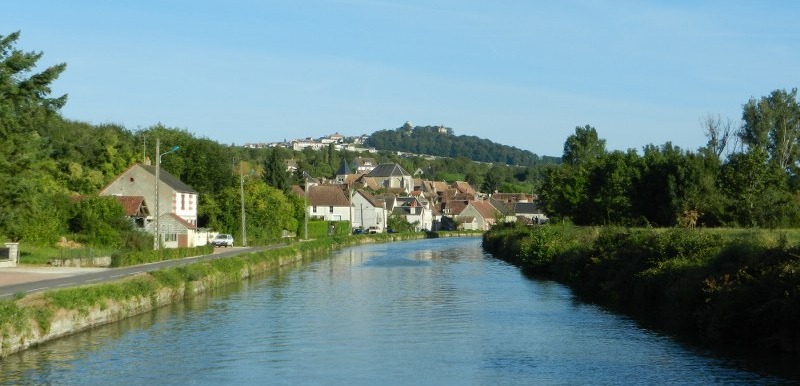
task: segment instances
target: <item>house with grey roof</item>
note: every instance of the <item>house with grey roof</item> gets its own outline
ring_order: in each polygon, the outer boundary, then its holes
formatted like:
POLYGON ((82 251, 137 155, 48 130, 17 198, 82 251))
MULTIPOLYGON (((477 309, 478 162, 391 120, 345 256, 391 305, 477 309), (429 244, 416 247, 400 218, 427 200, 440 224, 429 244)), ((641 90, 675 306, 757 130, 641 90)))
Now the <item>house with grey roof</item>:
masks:
POLYGON ((375 185, 388 190, 392 190, 401 191, 407 193, 411 192, 414 188, 413 177, 399 165, 394 163, 390 164, 387 163, 379 165, 363 177, 366 179, 370 179, 374 181, 375 185))
POLYGON ((518 202, 514 204, 514 214, 518 217, 526 218, 528 222, 532 224, 542 224, 548 222, 548 218, 538 206, 537 202, 518 202))
MULTIPOLYGON (((159 173, 158 196, 158 203, 156 203, 155 192, 156 181, 155 174, 155 165, 135 164, 118 176, 101 190, 98 195, 121 197, 143 197, 138 209, 147 208, 147 212, 140 212, 145 216, 143 220, 144 228, 155 234, 155 209, 158 205, 160 232, 163 245, 168 248, 198 246, 197 241, 205 239, 196 235, 197 227, 197 214, 199 199, 198 192, 173 175, 162 169, 159 173)), ((128 199, 118 198, 121 202, 128 199)))

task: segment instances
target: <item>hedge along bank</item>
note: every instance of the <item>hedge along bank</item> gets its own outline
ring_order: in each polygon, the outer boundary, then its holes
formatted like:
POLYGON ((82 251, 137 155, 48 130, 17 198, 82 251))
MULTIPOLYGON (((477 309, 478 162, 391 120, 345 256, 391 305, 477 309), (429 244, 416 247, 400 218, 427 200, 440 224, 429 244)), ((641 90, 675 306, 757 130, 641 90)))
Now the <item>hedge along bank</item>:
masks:
POLYGON ((388 242, 425 238, 426 234, 418 233, 403 234, 378 234, 366 236, 341 236, 292 244, 285 247, 197 263, 140 274, 115 282, 62 289, 20 296, 13 300, 0 300, 0 358, 55 339, 146 312, 204 292, 294 263, 328 257, 332 250, 358 244, 388 242))
POLYGON ((796 243, 798 231, 687 229, 631 229, 612 227, 587 228, 566 226, 546 226, 537 228, 497 228, 484 235, 483 247, 496 256, 519 266, 528 273, 545 276, 565 283, 585 299, 597 302, 647 321, 648 325, 713 346, 733 347, 790 357, 800 355, 800 330, 796 327, 800 316, 800 247, 796 243))

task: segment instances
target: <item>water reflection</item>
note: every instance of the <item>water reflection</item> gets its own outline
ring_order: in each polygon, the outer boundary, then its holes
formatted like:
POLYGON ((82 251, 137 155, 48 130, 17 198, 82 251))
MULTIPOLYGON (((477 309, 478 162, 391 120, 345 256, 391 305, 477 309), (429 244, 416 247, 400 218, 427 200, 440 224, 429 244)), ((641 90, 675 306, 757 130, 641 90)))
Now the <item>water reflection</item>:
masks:
POLYGON ((602 309, 576 300, 568 289, 556 283, 527 279, 515 268, 482 254, 478 239, 442 239, 357 247, 339 251, 333 258, 286 269, 112 325, 103 327, 35 348, 0 361, 0 384, 157 384, 161 385, 278 384, 374 385, 379 384, 448 385, 609 384, 780 384, 792 381, 742 370, 740 365, 697 353, 602 309))

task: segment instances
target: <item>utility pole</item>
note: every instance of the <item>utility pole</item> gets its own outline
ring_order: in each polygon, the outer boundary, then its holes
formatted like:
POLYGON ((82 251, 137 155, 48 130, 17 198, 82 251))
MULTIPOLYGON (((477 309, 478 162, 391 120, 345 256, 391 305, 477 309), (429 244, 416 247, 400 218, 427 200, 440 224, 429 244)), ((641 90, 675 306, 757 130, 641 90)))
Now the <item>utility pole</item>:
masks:
POLYGON ((155 178, 155 223, 154 236, 155 242, 154 249, 159 251, 160 247, 160 203, 159 194, 160 172, 160 138, 156 137, 156 149, 155 178))
POLYGON ((308 174, 303 170, 304 186, 304 240, 308 240, 308 174))
POLYGON ((160 154, 160 138, 156 138, 156 153, 155 176, 155 207, 156 211, 155 222, 155 243, 154 250, 160 250, 160 236, 161 232, 160 225, 160 199, 159 195, 160 175, 160 163, 163 156, 176 151, 180 149, 180 146, 174 146, 169 151, 160 154))
POLYGON ((242 167, 242 161, 240 161, 240 181, 241 203, 241 217, 242 239, 242 246, 247 248, 246 218, 245 220, 246 213, 245 210, 244 182, 242 167))

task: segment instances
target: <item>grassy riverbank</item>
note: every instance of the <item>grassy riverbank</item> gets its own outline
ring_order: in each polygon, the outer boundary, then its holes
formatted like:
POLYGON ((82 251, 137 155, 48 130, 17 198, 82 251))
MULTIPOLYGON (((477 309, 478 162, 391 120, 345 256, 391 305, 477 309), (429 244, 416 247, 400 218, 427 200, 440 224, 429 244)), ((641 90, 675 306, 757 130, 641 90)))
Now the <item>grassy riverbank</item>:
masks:
POLYGON ((528 273, 554 279, 570 286, 579 296, 633 316, 658 329, 710 345, 762 350, 792 355, 800 355, 800 231, 733 230, 709 229, 632 229, 612 227, 583 227, 561 226, 524 227, 510 226, 496 228, 484 235, 483 247, 496 256, 519 266, 528 273))

